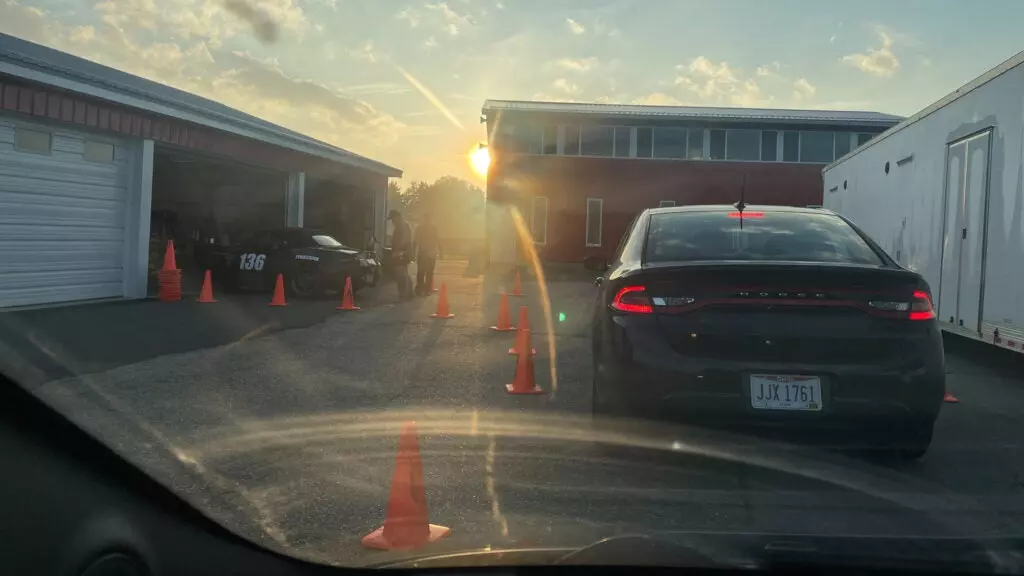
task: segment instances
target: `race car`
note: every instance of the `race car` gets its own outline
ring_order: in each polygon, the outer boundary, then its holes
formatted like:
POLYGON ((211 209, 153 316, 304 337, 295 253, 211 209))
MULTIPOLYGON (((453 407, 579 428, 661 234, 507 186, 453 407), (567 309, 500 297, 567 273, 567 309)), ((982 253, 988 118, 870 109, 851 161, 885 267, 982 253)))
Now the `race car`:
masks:
POLYGON ((363 287, 376 285, 380 280, 381 266, 373 252, 363 252, 342 244, 332 237, 315 230, 300 228, 281 228, 260 231, 238 245, 229 247, 220 254, 221 274, 230 289, 268 291, 273 290, 277 274, 283 274, 285 290, 291 296, 310 297, 339 292, 343 289, 346 277, 351 277, 353 290, 357 291, 363 287))

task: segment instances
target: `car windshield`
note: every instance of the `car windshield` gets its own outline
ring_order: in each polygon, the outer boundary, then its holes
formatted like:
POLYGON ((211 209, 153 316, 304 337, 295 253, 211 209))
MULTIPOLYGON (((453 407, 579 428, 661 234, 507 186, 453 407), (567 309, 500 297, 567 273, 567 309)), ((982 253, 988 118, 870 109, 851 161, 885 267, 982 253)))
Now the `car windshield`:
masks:
POLYGON ((339 247, 344 246, 332 237, 330 236, 317 234, 312 236, 313 241, 318 245, 322 247, 339 247))
POLYGON ((746 211, 703 211, 656 213, 652 215, 646 245, 645 260, 649 262, 722 260, 792 261, 845 263, 881 265, 882 261, 861 236, 848 224, 834 215, 800 212, 761 211, 751 209, 746 211))
MULTIPOLYGON (((108 494, 175 495, 192 522, 213 538, 240 536, 212 558, 233 559, 238 547, 334 568, 663 563, 751 568, 836 564, 843 571, 889 563, 888 568, 1024 571, 1024 0, 0 0, 0 371, 13 391, 69 420, 67 447, 80 431, 117 453, 119 479, 135 468, 156 484, 113 483, 108 494)), ((96 519, 136 518, 135 510, 99 509, 94 473, 72 473, 29 480, 3 514, 27 502, 59 506, 56 512, 4 517, 22 536, 46 539, 47 546, 7 545, 2 552, 84 551, 97 532, 96 519)), ((206 547, 181 547, 133 524, 106 550, 181 561, 206 547)), ((31 470, 29 453, 4 460, 4 478, 31 470)))

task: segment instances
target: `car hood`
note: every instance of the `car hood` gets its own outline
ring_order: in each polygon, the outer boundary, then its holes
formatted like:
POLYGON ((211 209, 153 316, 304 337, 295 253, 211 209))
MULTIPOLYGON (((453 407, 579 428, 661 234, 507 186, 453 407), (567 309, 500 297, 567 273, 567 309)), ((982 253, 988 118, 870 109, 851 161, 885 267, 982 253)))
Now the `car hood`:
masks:
POLYGON ((100 401, 42 393, 62 412, 211 519, 246 539, 280 552, 316 562, 339 565, 374 565, 486 550, 574 550, 614 534, 629 533, 662 536, 684 533, 738 532, 769 535, 878 536, 931 538, 972 537, 990 532, 994 510, 897 470, 823 451, 799 449, 752 437, 645 422, 592 421, 590 417, 513 411, 454 410, 414 411, 352 411, 267 419, 230 417, 217 427, 180 437, 151 437, 149 422, 124 420, 100 401), (452 528, 451 535, 426 550, 382 552, 361 547, 359 539, 381 525, 386 513, 400 429, 415 420, 423 481, 431 522, 452 528))

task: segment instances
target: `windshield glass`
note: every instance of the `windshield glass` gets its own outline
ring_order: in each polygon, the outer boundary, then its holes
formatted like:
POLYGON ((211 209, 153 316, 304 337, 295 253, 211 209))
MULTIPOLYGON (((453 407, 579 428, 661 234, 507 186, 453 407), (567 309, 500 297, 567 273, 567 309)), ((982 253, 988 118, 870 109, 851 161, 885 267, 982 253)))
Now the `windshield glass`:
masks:
MULTIPOLYGON (((0 372, 15 382, 0 389, 32 395, 197 512, 260 549, 333 567, 572 564, 671 564, 761 568, 793 563, 898 563, 902 569, 1024 570, 1024 41, 1022 0, 0 0, 0 372)), ((26 536, 87 533, 92 519, 120 515, 66 505, 77 512, 10 521, 26 536)), ((93 493, 75 484, 50 498, 48 477, 20 499, 44 504, 93 493)), ((180 558, 155 539, 141 557, 180 558)), ((80 550, 79 542, 48 541, 50 550, 80 550)), ((114 485, 108 494, 130 494, 145 487, 114 485)), ((52 479, 93 483, 92 473, 52 479)), ((25 468, 11 460, 4 477, 25 468)))
POLYGON ((707 211, 656 213, 652 214, 646 248, 646 262, 720 260, 797 261, 867 264, 879 265, 883 263, 866 242, 852 227, 836 216, 825 214, 759 211, 755 208, 744 211, 707 211))
POLYGON ((322 235, 313 235, 312 237, 316 244, 322 247, 339 247, 343 246, 342 244, 330 236, 322 235))

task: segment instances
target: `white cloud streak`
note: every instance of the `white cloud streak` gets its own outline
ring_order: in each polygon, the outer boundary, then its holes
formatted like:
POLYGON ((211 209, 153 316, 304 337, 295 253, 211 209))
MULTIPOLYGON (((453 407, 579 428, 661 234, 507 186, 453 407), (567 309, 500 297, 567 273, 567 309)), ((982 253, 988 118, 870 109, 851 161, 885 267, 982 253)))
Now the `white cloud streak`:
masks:
POLYGON ((887 32, 877 31, 881 44, 880 48, 868 48, 866 52, 849 54, 841 58, 841 62, 847 65, 855 67, 868 74, 886 78, 894 76, 901 68, 900 61, 893 51, 893 40, 887 32))

